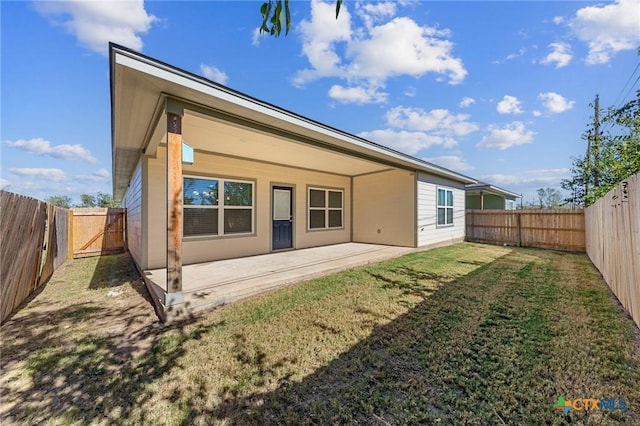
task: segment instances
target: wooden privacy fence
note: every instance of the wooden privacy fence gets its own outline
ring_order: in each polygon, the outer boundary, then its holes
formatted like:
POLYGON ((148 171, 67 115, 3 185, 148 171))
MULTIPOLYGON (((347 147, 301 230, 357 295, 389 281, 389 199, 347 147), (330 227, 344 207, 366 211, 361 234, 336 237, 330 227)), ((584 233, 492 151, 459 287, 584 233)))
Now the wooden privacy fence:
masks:
POLYGON ((125 251, 124 233, 125 209, 119 208, 74 208, 71 212, 71 233, 69 238, 72 243, 69 247, 70 252, 69 257, 77 258, 117 253, 125 251))
POLYGON ((533 247, 571 251, 585 251, 585 237, 584 214, 583 210, 466 210, 466 241, 494 244, 533 247))
POLYGON ((36 199, 0 190, 0 242, 1 246, 0 271, 0 322, 2 322, 40 286, 48 281, 53 273, 67 258, 68 232, 68 210, 50 205, 36 199))
POLYGON ((593 204, 585 209, 586 241, 586 248, 587 254, 613 292, 632 317, 636 324, 640 327, 640 172, 622 182, 593 204))

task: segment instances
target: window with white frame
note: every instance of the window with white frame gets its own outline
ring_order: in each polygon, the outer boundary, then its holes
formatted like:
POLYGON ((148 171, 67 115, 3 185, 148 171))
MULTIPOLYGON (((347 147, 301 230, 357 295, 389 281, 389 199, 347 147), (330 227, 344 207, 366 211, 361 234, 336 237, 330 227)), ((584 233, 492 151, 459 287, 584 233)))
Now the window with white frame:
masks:
POLYGON ((249 181, 242 181, 227 179, 196 177, 190 177, 184 176, 183 181, 184 194, 183 201, 183 233, 185 237, 194 236, 211 236, 253 233, 254 213, 254 183, 249 181))
POLYGON ((454 213, 453 215, 454 195, 453 190, 449 189, 437 188, 437 225, 453 225, 454 213))
POLYGON ((308 226, 310 230, 341 228, 343 227, 343 206, 344 190, 315 188, 310 187, 308 190, 308 226))

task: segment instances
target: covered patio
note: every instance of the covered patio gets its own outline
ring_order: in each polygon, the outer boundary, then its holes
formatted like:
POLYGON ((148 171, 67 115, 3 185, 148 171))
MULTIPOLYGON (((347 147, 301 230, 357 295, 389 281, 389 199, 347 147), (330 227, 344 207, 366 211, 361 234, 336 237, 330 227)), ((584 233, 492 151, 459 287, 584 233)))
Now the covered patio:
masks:
MULTIPOLYGON (((349 269, 401 256, 415 250, 413 248, 359 243, 345 243, 334 245, 310 248, 248 257, 185 265, 182 270, 184 303, 172 311, 159 312, 163 320, 168 320, 230 303, 278 288, 349 269)), ((166 287, 166 268, 143 271, 144 278, 156 305, 164 300, 166 287)))
POLYGON ((476 180, 288 111, 113 43, 110 47, 112 110, 112 140, 114 197, 126 208, 127 246, 139 270, 143 272, 160 318, 216 307, 273 288, 392 257, 437 244, 462 241, 464 237, 464 216, 453 211, 464 211, 464 185, 476 180))

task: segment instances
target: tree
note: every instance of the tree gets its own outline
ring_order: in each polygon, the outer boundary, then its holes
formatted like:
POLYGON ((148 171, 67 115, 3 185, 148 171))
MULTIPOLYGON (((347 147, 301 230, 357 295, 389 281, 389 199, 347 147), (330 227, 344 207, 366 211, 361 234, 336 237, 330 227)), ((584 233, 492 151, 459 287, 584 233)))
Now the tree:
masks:
POLYGON ((640 172, 640 89, 636 94, 636 98, 628 102, 620 108, 609 107, 602 120, 602 127, 609 129, 601 134, 597 130, 597 117, 600 112, 597 108, 592 127, 588 128, 583 137, 588 143, 588 148, 585 156, 574 158, 571 170, 571 177, 562 181, 561 187, 571 192, 567 200, 576 204, 586 206, 590 205, 623 180, 630 176, 640 172))
POLYGON ((80 207, 96 207, 96 197, 92 195, 86 194, 82 194, 80 197, 81 203, 77 206, 80 207))
POLYGON ((69 196, 61 195, 53 195, 55 196, 51 196, 47 197, 45 201, 50 204, 56 206, 66 208, 70 208, 71 206, 72 200, 69 196))
POLYGON ((80 197, 81 202, 76 207, 100 207, 104 208, 119 206, 114 201, 111 195, 98 191, 94 197, 94 195, 86 194, 82 194, 80 197))
MULTIPOLYGON (((265 33, 277 37, 280 35, 283 28, 285 29, 285 35, 288 35, 291 24, 291 17, 289 5, 289 0, 269 0, 261 5, 260 11, 262 18, 262 23, 260 27, 260 33, 265 33)), ((336 20, 338 17, 343 0, 336 0, 336 20)))
POLYGON ((113 199, 111 195, 106 193, 105 193, 98 191, 96 197, 96 203, 97 207, 101 207, 105 208, 112 207, 117 207, 118 205, 113 199))
POLYGON ((541 188, 537 189, 538 199, 540 208, 558 208, 562 200, 562 195, 558 189, 547 187, 549 188, 541 188))

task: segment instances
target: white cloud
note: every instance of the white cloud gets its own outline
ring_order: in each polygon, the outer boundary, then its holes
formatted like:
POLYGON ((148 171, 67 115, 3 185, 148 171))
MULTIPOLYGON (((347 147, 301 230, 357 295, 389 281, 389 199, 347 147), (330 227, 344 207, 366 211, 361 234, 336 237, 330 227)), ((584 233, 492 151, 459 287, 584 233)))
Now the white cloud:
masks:
POLYGON ((79 181, 105 182, 110 180, 111 176, 110 172, 107 169, 103 168, 94 172, 88 176, 78 176, 75 178, 79 181))
POLYGON ((525 186, 539 186, 558 185, 562 179, 570 175, 570 169, 566 168, 558 168, 556 169, 546 169, 526 170, 514 175, 508 174, 493 174, 482 176, 479 179, 500 186, 504 185, 525 186))
POLYGON ((636 49, 640 43, 640 2, 636 0, 619 0, 614 3, 602 6, 589 6, 579 9, 569 25, 579 40, 586 42, 590 50, 585 61, 590 64, 600 64, 607 63, 618 51, 636 49))
POLYGON ((532 112, 533 116, 538 117, 542 116, 542 112, 538 110, 533 110, 532 112))
POLYGON ((335 6, 315 0, 311 4, 311 21, 303 20, 300 24, 302 39, 302 50, 313 68, 299 71, 294 79, 294 84, 301 85, 312 80, 323 77, 337 76, 341 74, 341 59, 335 51, 335 44, 339 42, 345 42, 351 39, 351 17, 346 4, 342 5, 341 12, 336 20, 335 15, 335 6))
POLYGON ((503 150, 516 146, 533 142, 534 132, 526 129, 524 123, 520 122, 514 122, 501 128, 493 125, 489 126, 489 134, 483 137, 481 141, 476 146, 479 148, 496 148, 503 150))
POLYGON ((28 152, 40 155, 46 155, 57 158, 69 160, 77 159, 93 163, 97 162, 96 158, 91 155, 91 152, 79 144, 72 145, 68 144, 64 144, 52 146, 50 142, 42 138, 33 138, 28 140, 23 139, 15 140, 16 141, 7 140, 3 141, 4 144, 11 147, 16 147, 28 152))
POLYGON ((427 134, 423 132, 417 132, 399 131, 391 129, 377 130, 369 132, 360 132, 359 136, 377 143, 411 155, 413 155, 426 148, 436 145, 441 145, 445 147, 452 147, 456 145, 457 141, 445 137, 427 134))
POLYGON ((333 2, 327 3, 317 0, 313 0, 311 6, 311 21, 304 20, 300 24, 303 54, 307 57, 311 67, 297 72, 293 80, 294 84, 301 85, 320 78, 333 77, 347 80, 352 87, 361 86, 360 82, 365 81, 370 86, 383 86, 387 79, 399 75, 408 75, 419 77, 427 73, 434 73, 448 78, 450 84, 456 84, 463 81, 467 73, 461 60, 452 56, 453 43, 448 40, 449 31, 427 26, 421 26, 408 17, 393 17, 396 6, 392 3, 365 4, 355 3, 356 12, 365 22, 365 27, 352 29, 352 18, 347 9, 347 3, 343 3, 339 18, 335 19, 335 6, 333 2), (380 22, 392 18, 387 22, 380 22))
POLYGON ((81 44, 96 52, 106 55, 109 41, 118 43, 138 51, 142 50, 143 44, 141 35, 147 33, 153 23, 158 21, 158 18, 147 13, 142 0, 125 1, 40 1, 35 3, 36 10, 41 14, 49 18, 52 24, 61 26, 76 37, 81 44))
POLYGON ((478 130, 478 126, 474 123, 469 121, 470 116, 465 114, 454 114, 445 109, 436 109, 428 111, 418 108, 412 108, 399 106, 389 110, 386 115, 386 121, 392 128, 359 133, 360 136, 405 153, 414 155, 424 149, 437 145, 447 148, 455 147, 458 143, 455 137, 462 137, 478 130))
POLYGON ((450 55, 454 44, 444 37, 448 35, 448 31, 441 31, 431 27, 422 27, 409 18, 405 17, 398 17, 385 24, 371 28, 368 38, 352 39, 347 51, 349 56, 354 59, 348 68, 349 74, 355 77, 371 78, 381 80, 394 76, 406 74, 418 77, 426 73, 431 72, 448 76, 451 84, 461 83, 467 74, 461 60, 450 55))
POLYGON ((544 107, 551 113, 560 113, 572 109, 576 101, 570 101, 557 93, 551 92, 546 93, 540 93, 538 97, 542 102, 544 107))
POLYGON ((227 74, 215 66, 211 65, 201 64, 200 67, 201 74, 206 78, 215 82, 225 85, 229 78, 227 74))
POLYGON ((396 16, 396 2, 383 2, 381 3, 365 3, 358 5, 356 9, 358 14, 363 20, 367 28, 371 28, 375 22, 379 22, 385 18, 396 16))
POLYGON ((260 27, 256 27, 252 33, 252 45, 256 47, 260 45, 261 38, 267 35, 267 34, 260 31, 260 27))
POLYGON ((11 182, 7 180, 0 178, 0 189, 4 189, 9 187, 11 184, 11 182))
POLYGON ((497 104, 497 109, 498 113, 503 114, 519 114, 524 113, 521 106, 521 102, 516 97, 508 95, 504 95, 503 100, 497 104))
POLYGON ((58 182, 66 180, 66 175, 62 170, 55 168, 9 168, 10 172, 16 175, 24 177, 39 177, 47 179, 51 181, 58 182))
POLYGON ((474 99, 470 97, 464 97, 459 104, 460 109, 461 108, 465 108, 470 106, 476 103, 475 99, 474 99))
POLYGON ((328 93, 330 97, 342 103, 355 103, 359 104, 378 103, 383 103, 387 101, 388 93, 378 91, 378 87, 374 86, 345 87, 338 85, 333 85, 330 89, 328 93))
POLYGON ((450 156, 442 156, 438 157, 424 158, 424 160, 448 169, 456 171, 461 172, 473 169, 474 167, 463 159, 461 156, 452 155, 450 156))
POLYGON ((572 59, 571 48, 569 44, 564 42, 550 43, 549 46, 552 50, 541 62, 546 65, 550 65, 555 63, 555 68, 560 68, 568 65, 572 59))
POLYGON ((557 16, 553 18, 553 23, 557 25, 561 24, 566 21, 565 20, 564 17, 560 16, 557 16))
POLYGON ((419 108, 395 107, 387 112, 386 117, 388 124, 395 127, 411 130, 430 132, 437 135, 454 136, 464 136, 478 130, 478 125, 469 121, 470 116, 466 114, 454 114, 445 109, 436 109, 428 111, 419 108))
POLYGON ((111 174, 110 173, 107 169, 103 168, 94 172, 93 175, 94 176, 102 178, 110 178, 111 174))
POLYGON ((527 52, 527 48, 520 48, 517 53, 513 53, 509 54, 503 59, 495 60, 491 62, 494 64, 501 64, 506 62, 517 58, 522 56, 527 52))
POLYGON ((414 97, 417 93, 417 89, 413 86, 409 86, 403 93, 405 96, 410 97, 414 97))

